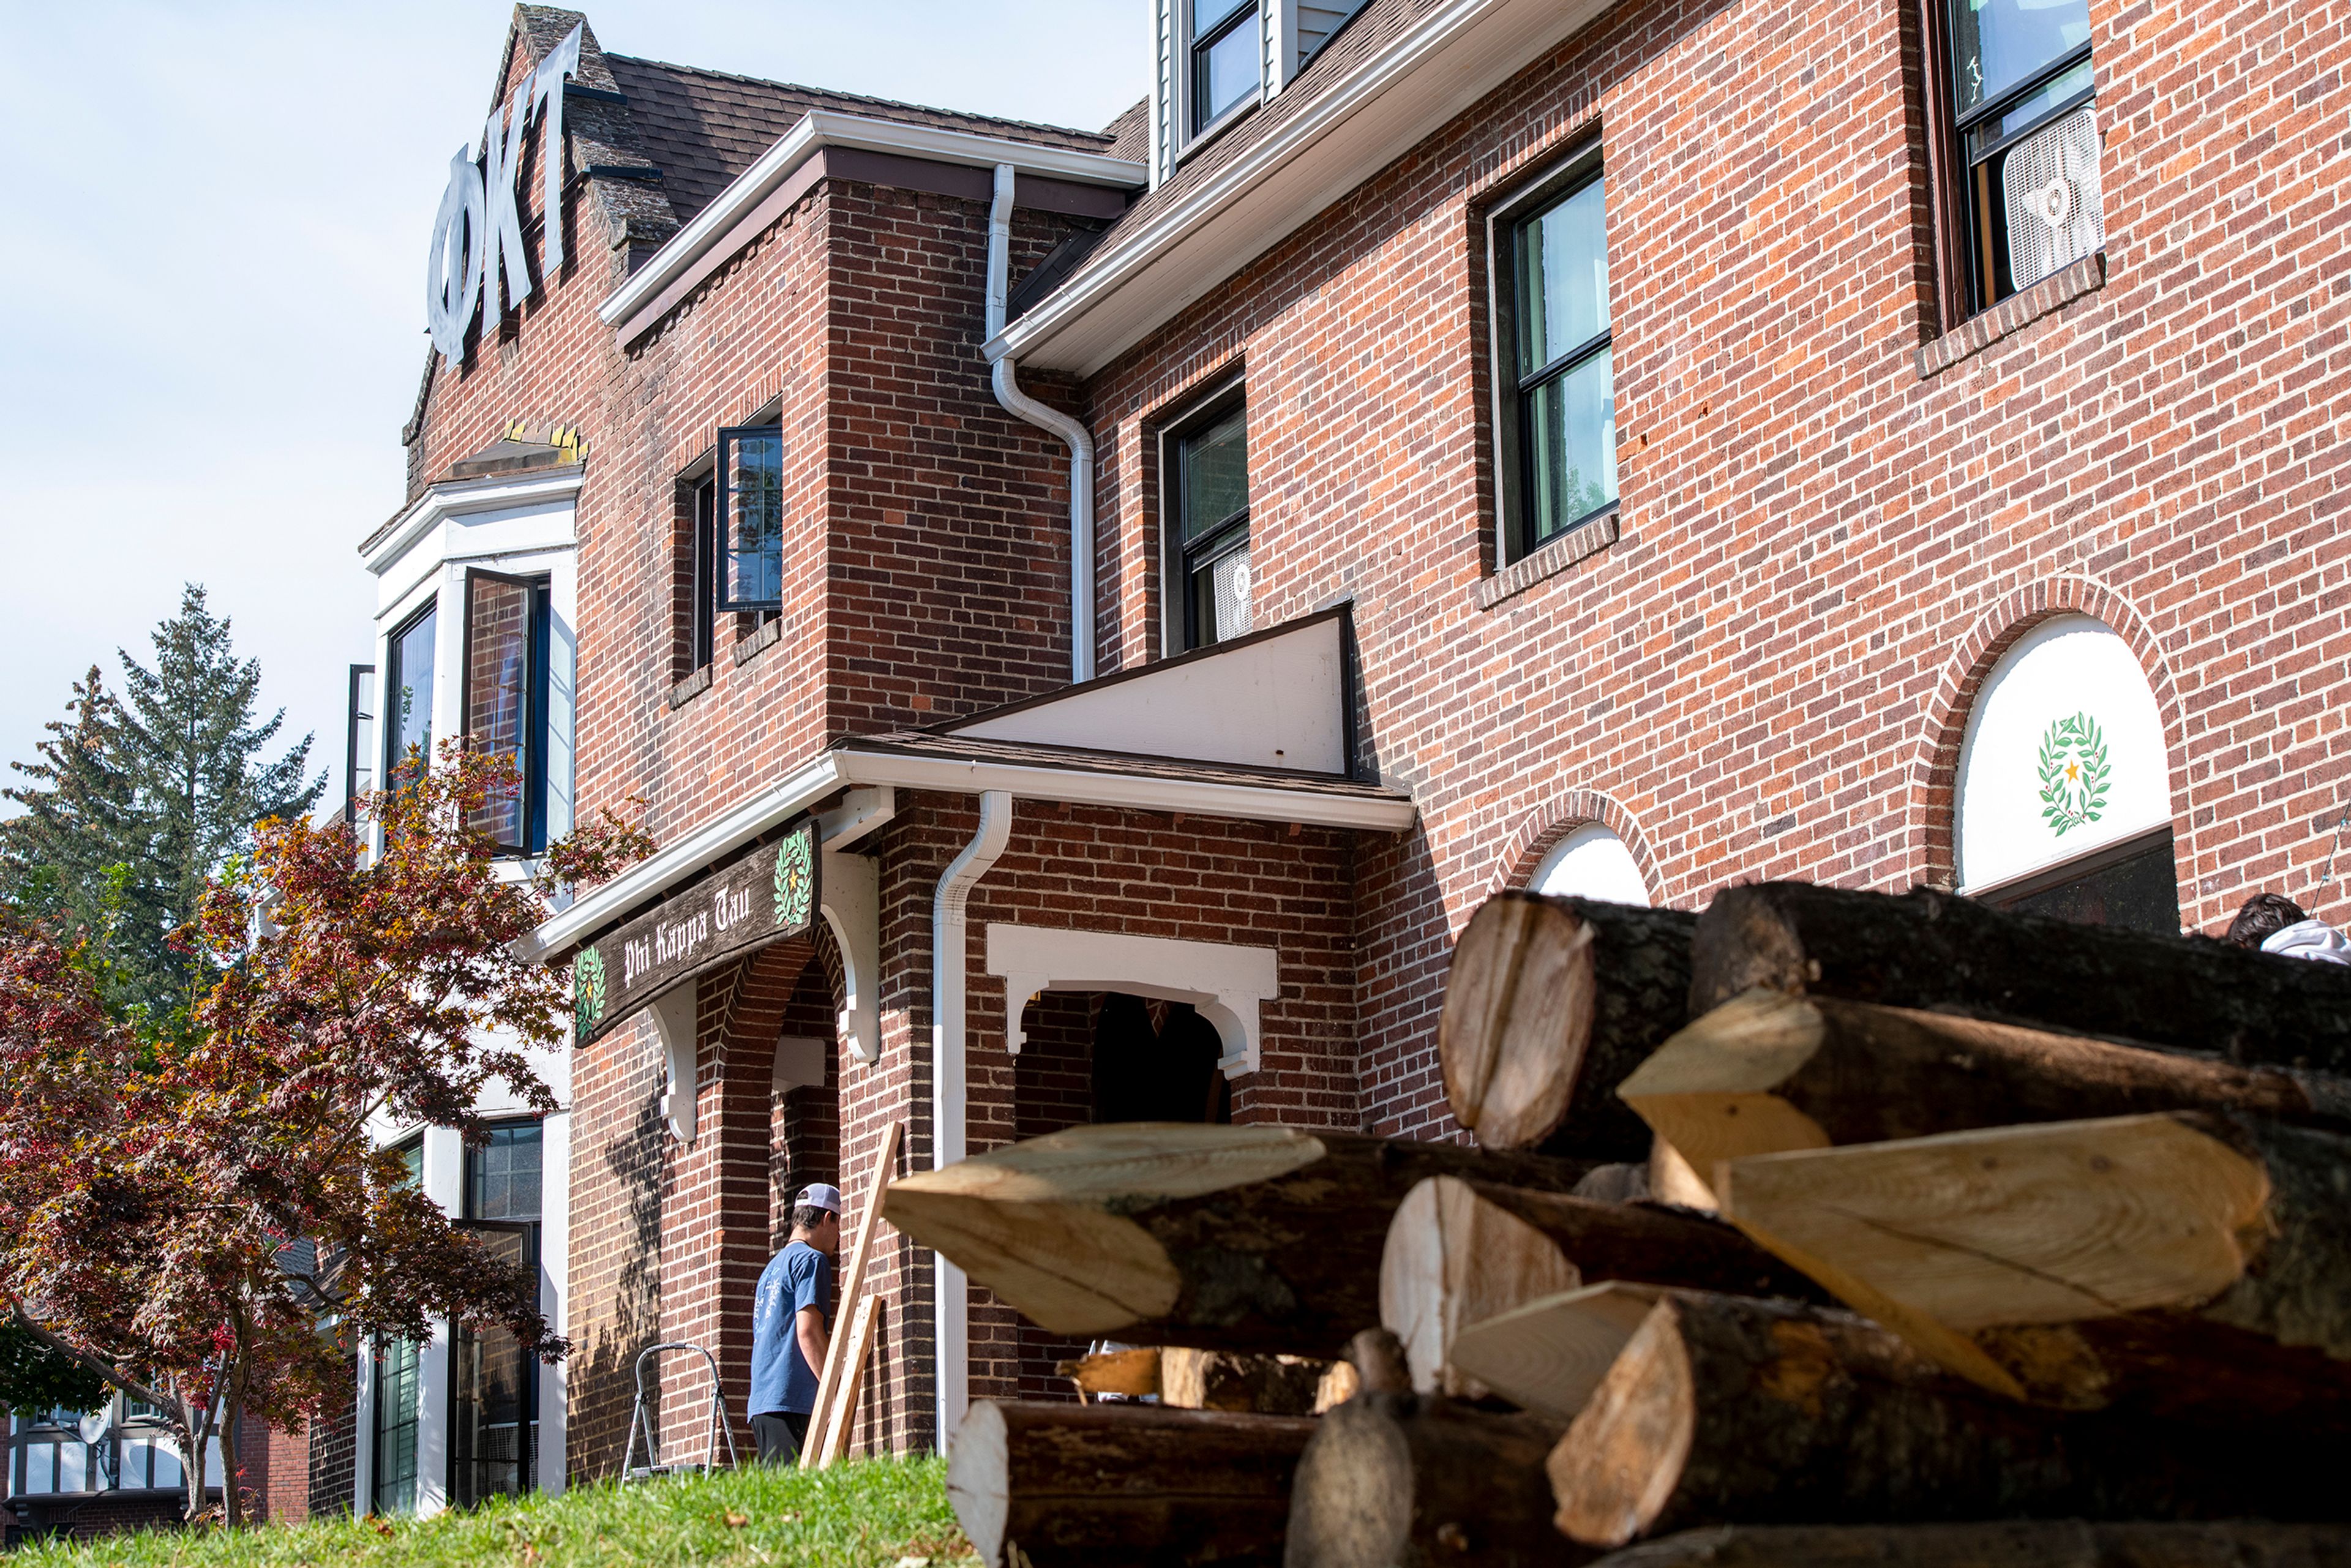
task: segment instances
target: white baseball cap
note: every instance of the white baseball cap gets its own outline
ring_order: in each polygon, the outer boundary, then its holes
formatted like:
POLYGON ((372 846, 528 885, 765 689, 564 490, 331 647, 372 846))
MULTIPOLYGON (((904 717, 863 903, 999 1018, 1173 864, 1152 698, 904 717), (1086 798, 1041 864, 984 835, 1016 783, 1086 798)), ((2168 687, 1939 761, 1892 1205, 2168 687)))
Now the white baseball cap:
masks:
POLYGON ((841 1196, 837 1186, 827 1184, 812 1184, 801 1189, 796 1200, 796 1207, 814 1207, 827 1210, 836 1215, 841 1211, 841 1196))

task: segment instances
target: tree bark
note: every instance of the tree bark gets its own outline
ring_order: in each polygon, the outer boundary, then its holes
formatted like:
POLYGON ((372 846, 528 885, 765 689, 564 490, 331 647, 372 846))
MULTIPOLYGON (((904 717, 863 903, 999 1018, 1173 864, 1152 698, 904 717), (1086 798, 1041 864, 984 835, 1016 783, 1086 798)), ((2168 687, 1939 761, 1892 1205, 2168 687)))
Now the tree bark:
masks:
POLYGON ((1013 1546, 1033 1568, 1183 1568, 1195 1563, 1275 1565, 1281 1560, 1292 1475, 1317 1423, 1314 1419, 1175 1410, 1139 1405, 1005 1404, 983 1401, 973 1405, 948 1455, 947 1493, 964 1530, 990 1568, 1006 1568, 1013 1546))
POLYGON ((2351 1073, 2351 968, 2234 949, 2206 938, 2163 936, 1998 911, 1976 901, 1921 889, 1898 896, 1775 882, 1724 889, 1699 920, 1692 951, 1691 1014, 1702 1013, 1760 984, 1785 992, 1939 1009, 2100 1035, 2161 1048, 2212 1052, 2229 1061, 2351 1073))
POLYGON ((1994 1522, 1929 1525, 1871 1525, 1729 1526, 1693 1531, 1626 1548, 1601 1560, 1605 1568, 1886 1568, 1890 1563, 1907 1568, 2351 1568, 2351 1526, 2276 1524, 2248 1521, 2194 1523, 2001 1521, 1994 1522))
POLYGON ((1454 1116, 1489 1148, 1533 1147, 1562 1157, 1626 1161, 1646 1156, 1648 1133, 1614 1096, 1615 1085, 1685 1020, 1695 917, 1684 912, 1507 891, 1486 901, 1458 940, 1448 974, 1439 1028, 1439 1057, 1454 1116))
POLYGON ((2344 1195, 2351 1137, 2242 1118, 2171 1113, 1994 1129, 1725 1162, 1725 1212, 1758 1240, 1944 1364, 2001 1392, 2061 1405, 2197 1413, 2208 1418, 2340 1428, 2351 1409, 2351 1205, 2344 1195))
POLYGON ((1920 1522, 2005 1517, 2118 1519, 2323 1516, 2341 1506, 2331 1449, 2252 1432, 2046 1411, 2008 1401, 1943 1372, 1882 1327, 1844 1312, 1724 1296, 1669 1292, 1635 1333, 1548 1461, 1562 1531, 1587 1545, 1614 1547, 1651 1535, 1717 1523, 1920 1522))
POLYGON ((1562 1433, 1559 1424, 1535 1416, 1486 1414, 1437 1397, 1368 1393, 1324 1415, 1298 1467, 1290 1514, 1286 1568, 1408 1568, 1470 1563, 1499 1568, 1562 1568, 1588 1559, 1554 1531, 1543 1458, 1562 1433))
POLYGON ((1380 1255, 1389 1220, 1414 1183, 1434 1175, 1475 1175, 1515 1186, 1566 1191, 1589 1166, 1573 1161, 1278 1126, 1125 1124, 1075 1127, 891 1184, 883 1199, 886 1217, 916 1243, 936 1249, 1036 1322, 1056 1333, 1240 1352, 1336 1357, 1355 1332, 1377 1322, 1380 1255))
POLYGON ((1487 1392, 1486 1383, 1452 1366, 1451 1349, 1461 1330, 1535 1300, 1575 1290, 1587 1281, 1622 1281, 1824 1301, 1821 1288, 1730 1226, 1683 1210, 1520 1189, 1438 1176, 1416 1186, 1390 1222, 1380 1278, 1381 1320, 1404 1343, 1415 1389, 1475 1398, 1487 1392))
POLYGON ((1320 1386, 1332 1363, 1324 1359, 1281 1355, 1248 1354, 1169 1346, 1161 1352, 1160 1399, 1170 1407, 1287 1416, 1314 1415, 1320 1386))
POLYGON ((2351 1131, 2351 1080, 2273 1067, 2252 1067, 1980 1019, 1819 996, 1797 997, 1759 986, 1694 1019, 1624 1081, 1619 1094, 1707 1180, 1719 1160, 1792 1150, 1886 1141, 1978 1128, 2179 1110, 2241 1112, 2341 1132, 2351 1131))

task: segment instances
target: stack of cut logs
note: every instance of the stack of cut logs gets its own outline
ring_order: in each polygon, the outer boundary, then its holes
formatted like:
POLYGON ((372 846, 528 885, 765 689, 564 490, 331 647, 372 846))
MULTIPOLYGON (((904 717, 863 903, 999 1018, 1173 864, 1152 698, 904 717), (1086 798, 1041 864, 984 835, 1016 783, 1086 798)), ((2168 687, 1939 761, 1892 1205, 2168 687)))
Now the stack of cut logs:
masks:
POLYGON ((1728 889, 1703 915, 1510 894, 1483 906, 1456 948, 1439 1035, 1446 1092, 1475 1148, 1271 1126, 1097 1125, 1036 1139, 891 1186, 887 1217, 1048 1330, 1186 1352, 1118 1352, 1069 1367, 1080 1386, 1160 1401, 975 1405, 950 1450, 949 1492, 991 1568, 1217 1563, 1350 1568, 1458 1563, 1828 1568, 1870 1563, 1979 1568, 2331 1568, 2350 1563, 2351 1491, 2351 968, 2014 915, 1923 890, 1899 898, 1784 883, 1728 889))

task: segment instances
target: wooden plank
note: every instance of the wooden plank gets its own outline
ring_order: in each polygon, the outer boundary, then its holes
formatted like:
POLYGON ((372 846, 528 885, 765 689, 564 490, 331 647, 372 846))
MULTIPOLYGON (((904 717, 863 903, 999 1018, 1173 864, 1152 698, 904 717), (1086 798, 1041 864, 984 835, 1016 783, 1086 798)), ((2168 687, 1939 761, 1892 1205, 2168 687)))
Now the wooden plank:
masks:
POLYGON ((1134 1347, 1096 1353, 1059 1363, 1056 1371, 1076 1383, 1081 1400, 1110 1393, 1134 1398, 1160 1393, 1162 1351, 1155 1347, 1134 1347))
MULTIPOLYGON (((824 1430, 842 1362, 846 1335, 840 1331, 862 1293, 873 1239, 883 1215, 883 1199, 889 1186, 904 1130, 904 1122, 893 1122, 885 1129, 880 1156, 868 1185, 848 1268, 837 1275, 836 1307, 833 1320, 836 1329, 828 1344, 825 1368, 820 1373, 816 1406, 810 1423, 810 1432, 824 1430)), ((799 1468, 811 1468, 810 1449, 803 1447, 799 1468)))
POLYGON ((827 1423, 814 1469, 827 1469, 841 1457, 847 1443, 881 1314, 883 1299, 868 1293, 859 1301, 841 1371, 841 1383, 827 1414, 827 1423))

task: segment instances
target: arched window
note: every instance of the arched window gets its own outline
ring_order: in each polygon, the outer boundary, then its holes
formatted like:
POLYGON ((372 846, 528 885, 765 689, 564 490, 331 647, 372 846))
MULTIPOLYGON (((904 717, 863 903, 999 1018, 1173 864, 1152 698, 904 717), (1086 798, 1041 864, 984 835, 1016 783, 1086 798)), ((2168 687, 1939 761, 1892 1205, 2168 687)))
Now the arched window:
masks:
POLYGON ((1577 828, 1545 854, 1535 869, 1528 883, 1532 891, 1647 906, 1652 902, 1646 881, 1630 850, 1615 833, 1599 822, 1588 822, 1577 828))
POLYGON ((2179 929, 2172 839, 2168 751, 2159 712, 2144 672, 2122 637, 2087 615, 2068 614, 2038 624, 2004 655, 1987 678, 1969 716, 1956 780, 1955 848, 1959 890, 1999 905, 2076 920, 2169 933, 2179 929))

